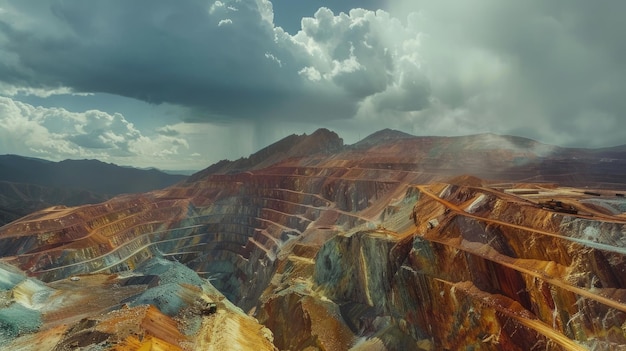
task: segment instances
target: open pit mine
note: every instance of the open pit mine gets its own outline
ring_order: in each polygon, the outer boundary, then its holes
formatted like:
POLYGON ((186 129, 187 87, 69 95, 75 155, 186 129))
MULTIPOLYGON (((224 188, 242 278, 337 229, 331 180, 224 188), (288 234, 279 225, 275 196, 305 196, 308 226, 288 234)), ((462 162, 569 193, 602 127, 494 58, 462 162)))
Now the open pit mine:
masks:
POLYGON ((36 212, 0 228, 0 350, 538 350, 626 350, 626 147, 594 150, 557 148, 526 139, 488 134, 463 137, 417 137, 389 130, 378 132, 353 145, 345 145, 334 132, 319 130, 311 135, 292 135, 244 159, 219 162, 174 186, 142 194, 119 196, 103 203, 70 208, 59 206, 36 212))

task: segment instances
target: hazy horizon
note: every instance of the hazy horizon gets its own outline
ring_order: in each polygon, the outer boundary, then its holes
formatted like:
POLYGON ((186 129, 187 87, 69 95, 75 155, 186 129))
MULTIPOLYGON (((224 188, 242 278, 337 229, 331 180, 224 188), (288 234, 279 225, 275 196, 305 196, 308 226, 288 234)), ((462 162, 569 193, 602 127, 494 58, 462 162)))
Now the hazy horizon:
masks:
MULTIPOLYGON (((58 162, 68 160, 97 160, 103 162, 110 163, 118 166, 134 168, 146 170, 153 169, 166 173, 174 175, 184 175, 189 176, 214 164, 223 160, 235 161, 240 158, 246 158, 266 147, 283 139, 284 138, 280 138, 260 147, 249 154, 234 158, 221 159, 211 163, 210 164, 198 165, 198 168, 182 169, 163 169, 156 166, 139 167, 131 164, 119 164, 112 162, 103 161, 96 158, 68 158, 60 160, 52 160, 44 158, 34 157, 36 158, 54 162, 58 162)), ((514 137, 519 137, 514 135, 508 135, 489 133, 478 133, 474 134, 454 135, 445 136, 438 135, 422 136, 425 137, 458 137, 478 135, 485 135, 492 134, 501 137, 505 137, 509 136, 514 137)), ((371 134, 361 136, 354 142, 344 142, 345 146, 353 145, 370 136, 386 129, 382 129, 371 134)), ((540 143, 550 146, 564 147, 560 145, 555 145, 548 143, 544 143, 538 140, 534 140, 540 143)), ((22 157, 31 158, 31 156, 26 156, 15 154, 0 154, 0 156, 10 155, 14 155, 22 157)), ((618 145, 608 146, 608 148, 626 146, 626 144, 620 144, 618 145)), ((510 145, 510 143, 503 140, 502 143, 503 146, 510 145)), ((301 133, 300 135, 306 134, 310 135, 311 133, 301 133)), ((338 134, 339 138, 343 139, 342 136, 338 134)), ((394 131, 402 132, 403 131, 393 130, 394 131)))

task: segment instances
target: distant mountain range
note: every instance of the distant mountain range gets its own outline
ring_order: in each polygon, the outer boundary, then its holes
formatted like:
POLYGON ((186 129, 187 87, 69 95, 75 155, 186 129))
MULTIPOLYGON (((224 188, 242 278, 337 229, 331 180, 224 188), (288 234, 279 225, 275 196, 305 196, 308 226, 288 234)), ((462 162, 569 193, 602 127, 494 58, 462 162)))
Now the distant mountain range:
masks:
POLYGON ((352 145, 344 145, 342 139, 334 132, 324 129, 320 129, 309 135, 291 135, 247 157, 233 161, 223 160, 190 176, 186 182, 194 182, 215 174, 232 174, 260 169, 313 155, 307 162, 312 165, 325 157, 344 154, 356 159, 368 159, 367 166, 372 168, 397 169, 453 177, 464 173, 487 179, 509 181, 553 182, 573 186, 589 186, 622 189, 626 188, 626 145, 598 149, 566 148, 542 143, 527 138, 489 133, 454 137, 432 136, 414 136, 400 131, 387 129, 376 132, 352 145))
POLYGON ((102 202, 116 195, 126 193, 139 193, 166 187, 186 179, 186 176, 168 174, 154 169, 144 170, 120 166, 95 160, 68 160, 57 162, 15 155, 0 155, 0 226, 34 211, 55 205, 75 206, 85 204, 102 202))

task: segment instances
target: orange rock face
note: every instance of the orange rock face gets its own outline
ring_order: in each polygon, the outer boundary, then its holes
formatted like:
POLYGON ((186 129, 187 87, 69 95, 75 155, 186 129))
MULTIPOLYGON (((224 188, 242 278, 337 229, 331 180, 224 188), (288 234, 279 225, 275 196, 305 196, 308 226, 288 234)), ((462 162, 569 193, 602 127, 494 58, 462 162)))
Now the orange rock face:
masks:
MULTIPOLYGON (((248 158, 233 162, 221 162, 193 176, 188 182, 150 193, 117 197, 101 204, 72 208, 50 208, 0 228, 0 254, 3 262, 24 271, 31 279, 7 274, 5 290, 13 292, 4 305, 18 304, 41 314, 39 324, 32 322, 27 333, 11 336, 11 343, 22 345, 39 337, 61 347, 96 345, 104 349, 224 349, 236 344, 242 349, 405 350, 532 350, 622 349, 626 343, 626 203, 613 177, 590 168, 570 179, 573 151, 527 141, 490 135, 455 138, 417 138, 384 131, 346 148, 334 133, 321 130, 310 136, 292 136, 248 158), (77 298, 60 299, 57 308, 44 309, 34 302, 73 293, 77 298), (161 258, 179 262, 192 270, 182 272, 168 267, 161 258), (20 281, 32 281, 48 292, 30 293, 20 281), (587 177, 594 190, 576 189, 587 177), (548 168, 550 156, 558 167, 548 168), (250 315, 237 311, 232 302, 250 315), (107 299, 93 299, 108 293, 107 299)), ((596 155, 589 151, 574 160, 586 160, 593 166, 596 155)), ((617 169, 623 162, 612 153, 617 169)))

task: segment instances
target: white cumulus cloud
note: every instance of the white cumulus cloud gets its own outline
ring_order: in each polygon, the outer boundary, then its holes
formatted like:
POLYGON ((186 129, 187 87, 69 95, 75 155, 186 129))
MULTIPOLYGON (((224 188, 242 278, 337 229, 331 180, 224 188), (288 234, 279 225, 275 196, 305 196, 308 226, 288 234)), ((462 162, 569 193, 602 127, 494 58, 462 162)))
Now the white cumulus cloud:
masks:
POLYGON ((161 157, 176 155, 189 150, 189 143, 183 138, 170 135, 159 134, 147 136, 137 129, 120 114, 109 114, 101 111, 93 110, 78 113, 59 108, 49 108, 37 107, 6 97, 0 97, 0 147, 4 153, 13 153, 58 160, 68 158, 99 158, 123 164, 134 164, 139 160, 144 163, 152 164, 161 157))
POLYGON ((227 24, 231 24, 234 22, 230 19, 223 19, 218 22, 218 26, 229 25, 227 24))

